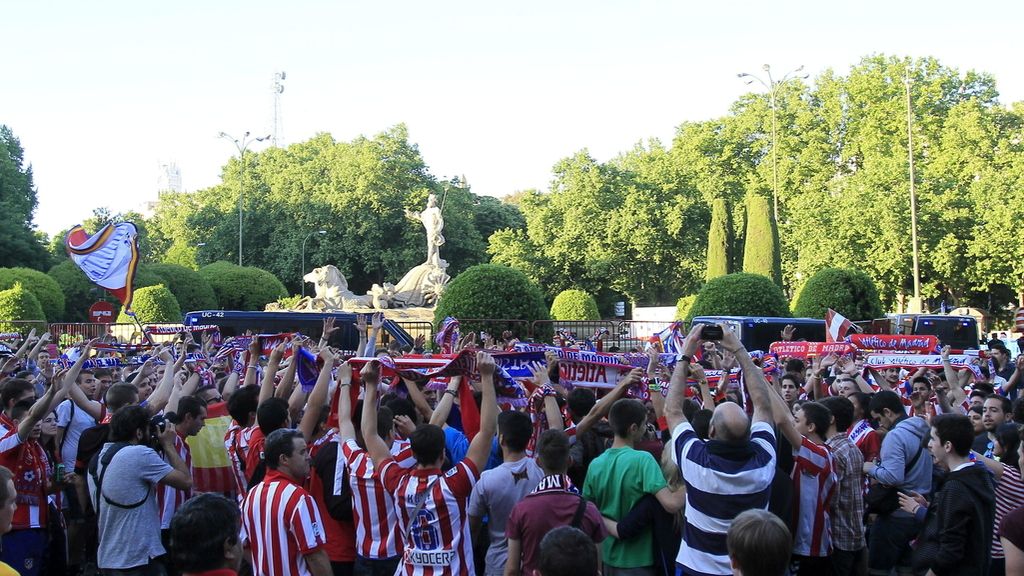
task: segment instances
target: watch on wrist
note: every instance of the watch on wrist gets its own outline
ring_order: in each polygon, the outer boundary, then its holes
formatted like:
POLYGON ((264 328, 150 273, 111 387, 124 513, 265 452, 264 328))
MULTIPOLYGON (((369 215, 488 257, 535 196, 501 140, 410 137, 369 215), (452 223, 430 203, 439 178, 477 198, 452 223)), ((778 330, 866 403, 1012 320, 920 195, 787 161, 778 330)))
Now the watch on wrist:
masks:
POLYGON ((677 361, 680 362, 692 363, 692 357, 688 355, 684 354, 679 354, 677 357, 677 361))

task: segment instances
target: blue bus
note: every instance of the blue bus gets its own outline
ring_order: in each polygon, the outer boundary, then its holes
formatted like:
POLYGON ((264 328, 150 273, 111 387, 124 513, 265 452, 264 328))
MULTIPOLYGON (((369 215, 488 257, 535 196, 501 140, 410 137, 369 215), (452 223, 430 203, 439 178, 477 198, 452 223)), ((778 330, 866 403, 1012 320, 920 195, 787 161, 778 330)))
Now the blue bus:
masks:
MULTIPOLYGON (((316 341, 321 337, 324 319, 333 317, 338 328, 329 338, 328 345, 343 350, 357 350, 359 337, 355 325, 357 314, 349 312, 306 312, 284 311, 279 312, 206 310, 189 312, 184 317, 183 324, 187 326, 204 325, 217 325, 223 338, 240 335, 248 331, 260 333, 300 332, 316 341)), ((378 349, 385 347, 393 340, 398 342, 403 348, 413 346, 414 340, 403 328, 393 321, 385 319, 381 332, 378 336, 378 349)))
POLYGON ((746 349, 751 351, 758 350, 768 352, 771 343, 782 340, 781 331, 788 325, 794 326, 795 330, 792 340, 797 341, 826 342, 824 319, 800 318, 765 317, 727 316, 700 316, 693 319, 691 324, 714 324, 721 323, 733 328, 738 333, 740 340, 746 349))

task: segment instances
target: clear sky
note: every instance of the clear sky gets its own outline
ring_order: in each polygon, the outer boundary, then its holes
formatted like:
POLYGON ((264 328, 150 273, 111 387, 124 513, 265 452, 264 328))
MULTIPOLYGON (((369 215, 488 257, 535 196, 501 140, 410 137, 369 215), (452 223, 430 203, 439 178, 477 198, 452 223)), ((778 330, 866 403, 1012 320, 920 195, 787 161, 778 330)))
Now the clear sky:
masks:
POLYGON ((284 142, 297 142, 324 130, 340 140, 374 134, 405 121, 434 176, 466 175, 476 193, 500 196, 525 188, 547 188, 553 163, 586 146, 602 162, 652 136, 669 143, 678 123, 721 116, 747 87, 735 75, 741 71, 759 72, 765 62, 780 74, 802 64, 813 76, 830 67, 843 73, 863 56, 875 53, 938 57, 945 65, 994 73, 1004 104, 1024 99, 1024 79, 1020 74, 1022 2, 876 1, 851 2, 803 1, 750 2, 590 1, 288 1, 61 2, 4 0, 0 20, 6 55, 0 74, 0 123, 9 125, 20 139, 34 168, 39 197, 36 224, 50 234, 86 219, 95 206, 127 211, 155 198, 159 161, 178 163, 187 191, 214 185, 234 146, 216 137, 219 132, 265 134, 271 132, 273 73, 287 71, 282 101, 284 142))

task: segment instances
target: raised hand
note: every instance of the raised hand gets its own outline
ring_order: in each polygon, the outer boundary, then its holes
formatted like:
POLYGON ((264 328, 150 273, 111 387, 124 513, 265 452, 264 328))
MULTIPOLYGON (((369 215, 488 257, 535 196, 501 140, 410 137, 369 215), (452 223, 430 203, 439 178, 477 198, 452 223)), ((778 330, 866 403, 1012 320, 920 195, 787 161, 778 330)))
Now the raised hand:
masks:
POLYGON ((382 327, 384 322, 384 318, 383 313, 377 313, 373 314, 371 321, 371 328, 375 331, 379 331, 382 327))
POLYGON ((481 376, 493 376, 496 368, 494 359, 491 355, 480 350, 477 354, 477 368, 481 376))
POLYGON ((795 326, 791 325, 786 325, 780 334, 783 341, 791 341, 795 333, 795 326))
POLYGON ((365 334, 367 331, 367 322, 366 315, 360 314, 356 314, 356 321, 355 325, 357 329, 360 334, 365 334))

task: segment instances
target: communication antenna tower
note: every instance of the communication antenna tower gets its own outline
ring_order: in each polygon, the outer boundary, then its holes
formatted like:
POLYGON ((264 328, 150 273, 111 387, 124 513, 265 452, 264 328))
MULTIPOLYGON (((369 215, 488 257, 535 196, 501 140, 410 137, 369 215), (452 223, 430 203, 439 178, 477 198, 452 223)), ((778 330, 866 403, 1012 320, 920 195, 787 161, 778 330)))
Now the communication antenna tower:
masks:
POLYGON ((285 89, 283 83, 286 78, 286 72, 274 72, 272 89, 273 95, 273 116, 272 145, 278 147, 280 142, 284 141, 283 128, 283 120, 281 108, 281 95, 285 89))

